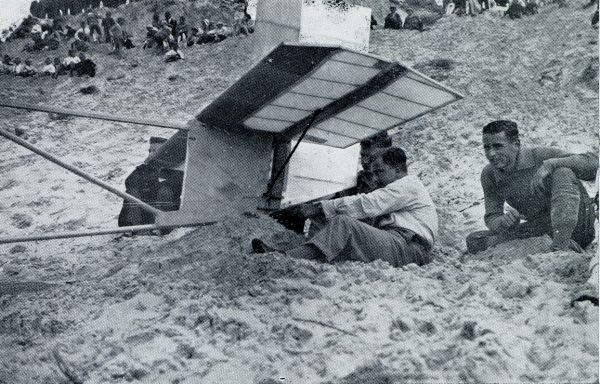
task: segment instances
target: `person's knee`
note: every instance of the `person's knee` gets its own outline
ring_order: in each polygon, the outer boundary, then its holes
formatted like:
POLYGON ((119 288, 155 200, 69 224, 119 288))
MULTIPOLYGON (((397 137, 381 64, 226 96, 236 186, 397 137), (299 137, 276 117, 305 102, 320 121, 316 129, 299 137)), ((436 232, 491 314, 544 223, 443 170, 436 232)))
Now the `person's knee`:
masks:
POLYGON ((337 215, 328 220, 328 221, 330 225, 344 226, 348 226, 354 224, 357 220, 346 215, 337 215))
POLYGON ((559 167, 554 170, 551 175, 552 184, 562 183, 567 182, 576 182, 578 179, 574 172, 570 169, 565 167, 559 167))

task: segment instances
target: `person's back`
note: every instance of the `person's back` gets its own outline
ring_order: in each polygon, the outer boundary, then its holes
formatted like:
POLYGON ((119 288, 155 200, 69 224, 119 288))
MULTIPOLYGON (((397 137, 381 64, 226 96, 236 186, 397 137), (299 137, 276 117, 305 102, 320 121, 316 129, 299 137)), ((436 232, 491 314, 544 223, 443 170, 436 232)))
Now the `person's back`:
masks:
POLYGON ((509 18, 514 19, 521 18, 523 15, 525 11, 525 7, 518 1, 512 1, 509 6, 507 12, 506 10, 506 14, 509 18))
POLYGON ((384 23, 384 29, 401 29, 402 27, 402 21, 400 16, 397 12, 396 7, 391 7, 390 12, 386 17, 384 23))
POLYGON ((41 72, 42 74, 52 76, 56 74, 56 68, 50 58, 46 58, 44 64, 44 65, 41 70, 41 72))
MULTIPOLYGON (((159 174, 156 168, 146 164, 142 164, 135 169, 125 180, 126 192, 139 199, 147 203, 155 203, 159 187, 159 174)), ((154 223, 154 218, 152 214, 144 210, 134 203, 124 201, 123 206, 118 219, 118 226, 125 226, 149 224, 154 223)))
POLYGON ((96 73, 96 64, 90 59, 85 56, 85 54, 81 53, 80 53, 79 57, 80 61, 77 65, 76 67, 76 71, 78 76, 87 76, 94 77, 96 73))
POLYGON ((404 22, 404 24, 403 28, 409 30, 414 30, 423 31, 423 24, 421 20, 418 16, 413 13, 409 13, 404 22))

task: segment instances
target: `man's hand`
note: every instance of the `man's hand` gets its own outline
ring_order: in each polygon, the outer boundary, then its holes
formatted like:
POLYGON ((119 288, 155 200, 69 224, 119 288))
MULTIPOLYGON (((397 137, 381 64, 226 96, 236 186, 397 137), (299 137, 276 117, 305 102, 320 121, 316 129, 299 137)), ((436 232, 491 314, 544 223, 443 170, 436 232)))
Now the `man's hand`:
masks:
POLYGON ((324 215, 324 213, 322 207, 320 203, 306 203, 299 205, 297 208, 301 215, 302 215, 306 218, 313 218, 324 215))
POLYGON ((534 175, 531 184, 531 190, 534 195, 540 196, 544 193, 546 180, 553 172, 553 167, 550 166, 547 161, 540 166, 534 175))
POLYGON ((496 230, 505 230, 519 223, 521 218, 519 213, 513 208, 509 207, 504 215, 498 217, 493 221, 491 226, 496 230))

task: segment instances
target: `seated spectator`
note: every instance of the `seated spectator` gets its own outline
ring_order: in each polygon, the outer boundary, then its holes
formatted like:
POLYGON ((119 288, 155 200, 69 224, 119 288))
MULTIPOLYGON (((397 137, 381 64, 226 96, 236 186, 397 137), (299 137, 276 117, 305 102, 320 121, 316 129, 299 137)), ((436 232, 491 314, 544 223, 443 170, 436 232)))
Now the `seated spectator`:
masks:
POLYGON ((370 29, 372 30, 376 28, 378 24, 377 20, 372 16, 374 15, 371 15, 370 29))
POLYGON ((420 18, 416 15, 415 15, 413 10, 408 8, 407 12, 407 16, 404 22, 404 26, 403 27, 404 29, 413 30, 423 31, 423 24, 420 18))
POLYGON ((49 57, 47 57, 44 62, 44 66, 42 68, 40 72, 43 75, 52 76, 54 77, 57 71, 55 66, 52 61, 49 57))
POLYGON ((161 22, 161 27, 155 35, 155 41, 157 45, 163 52, 168 50, 170 43, 174 41, 171 30, 166 21, 161 22))
POLYGON ((248 35, 252 33, 254 33, 254 21, 248 13, 246 13, 242 22, 241 28, 241 33, 247 36, 248 35))
POLYGON ((88 51, 89 47, 89 44, 82 39, 81 38, 80 34, 79 33, 71 43, 70 49, 72 50, 79 51, 84 51, 82 52, 88 51))
POLYGON ((80 62, 75 65, 75 71, 78 76, 85 76, 94 77, 96 73, 96 64, 90 59, 86 57, 84 53, 80 53, 79 56, 80 62))
POLYGON ((506 10, 506 15, 511 19, 516 19, 521 18, 524 14, 526 8, 525 7, 525 3, 519 0, 515 0, 510 3, 510 4, 507 11, 506 10))
POLYGON ((77 55, 77 53, 74 49, 70 49, 67 57, 63 59, 62 64, 63 69, 64 68, 65 72, 69 72, 70 76, 73 76, 73 72, 76 68, 77 64, 79 64, 81 60, 80 59, 77 55))
POLYGON ((75 37, 79 39, 86 42, 90 41, 91 33, 90 29, 86 22, 82 21, 80 24, 80 28, 76 31, 75 37))
POLYGON ((391 5, 390 9, 390 13, 386 16, 384 24, 384 28, 387 29, 401 29, 402 27, 402 21, 400 16, 397 12, 397 7, 391 5))
POLYGON ((67 39, 74 38, 76 34, 76 30, 69 25, 67 25, 63 33, 63 37, 67 39))
POLYGON ((34 24, 31 30, 31 34, 41 34, 42 32, 42 28, 41 24, 34 24))
MULTIPOLYGON (((244 9, 244 5, 243 3, 241 4, 239 3, 234 6, 235 11, 234 12, 234 27, 233 25, 234 34, 237 35, 243 33, 242 29, 244 29, 242 25, 244 21, 245 15, 244 9)), ((246 35, 248 34, 247 32, 246 35)))
POLYGON ((60 39, 61 39, 60 35, 58 31, 52 31, 46 38, 46 46, 51 50, 55 50, 59 48, 60 46, 60 39))
POLYGON ((190 32, 190 33, 187 38, 186 45, 189 47, 194 45, 199 38, 200 36, 200 29, 195 27, 191 27, 190 32))
POLYGON ((5 54, 0 65, 0 73, 5 74, 13 74, 15 69, 15 65, 9 55, 5 54))
POLYGON ((42 50, 46 45, 41 37, 41 33, 32 33, 31 36, 32 42, 26 43, 23 49, 23 51, 30 52, 42 50))
POLYGON ((64 31, 66 23, 65 18, 61 15, 57 15, 57 16, 53 18, 53 25, 52 27, 53 31, 57 31, 61 33, 64 33, 64 31))
POLYGON ((177 35, 176 39, 177 43, 179 43, 186 42, 188 38, 189 32, 189 27, 186 22, 185 16, 181 16, 177 25, 177 35))
POLYGON ((208 20, 209 19, 204 19, 202 24, 202 28, 200 29, 198 39, 196 40, 196 44, 203 44, 215 42, 215 38, 216 34, 215 29, 213 23, 208 20))
POLYGON ((124 28, 125 22, 125 18, 119 17, 115 23, 111 28, 109 32, 110 32, 112 40, 113 46, 113 53, 120 54, 122 47, 125 47, 127 39, 128 39, 128 35, 124 28))
POLYGON ((102 34, 102 29, 100 25, 100 22, 99 17, 95 12, 91 11, 87 14, 87 15, 86 19, 89 26, 91 41, 96 42, 100 41, 102 34))
POLYGON ((170 62, 177 61, 183 59, 183 55, 180 53, 178 43, 174 42, 170 44, 170 48, 165 55, 165 60, 166 62, 170 62))
POLYGON ((166 20, 168 26, 170 27, 172 35, 176 40, 177 36, 177 21, 172 17, 170 12, 165 12, 165 22, 166 20))
POLYGON ((153 17, 152 21, 151 26, 157 29, 157 30, 160 29, 161 25, 160 16, 159 14, 155 12, 153 15, 153 17))
POLYGON ((215 31, 215 41, 218 42, 222 41, 229 37, 233 35, 233 31, 229 27, 225 26, 222 22, 218 22, 215 31))
POLYGON ((147 30, 146 34, 146 38, 144 42, 142 47, 143 49, 150 48, 154 47, 156 44, 156 34, 158 33, 158 29, 152 26, 147 26, 146 29, 147 30))
POLYGON ((67 73, 66 69, 61 62, 60 58, 56 57, 55 56, 53 63, 54 66, 56 71, 52 77, 54 78, 58 78, 59 75, 63 75, 67 73))
POLYGON ((110 43, 112 41, 112 37, 110 33, 111 28, 116 24, 116 23, 110 11, 107 11, 105 18, 102 21, 102 26, 104 31, 105 41, 106 43, 110 43))
POLYGON ((30 77, 35 76, 36 72, 32 65, 31 60, 27 59, 24 63, 21 63, 21 60, 18 58, 14 60, 17 64, 15 68, 15 74, 18 76, 26 77, 30 77), (18 59, 18 64, 17 62, 18 59))
POLYGON ((526 3, 525 8, 523 12, 524 15, 533 15, 538 13, 538 5, 535 0, 527 0, 526 3))

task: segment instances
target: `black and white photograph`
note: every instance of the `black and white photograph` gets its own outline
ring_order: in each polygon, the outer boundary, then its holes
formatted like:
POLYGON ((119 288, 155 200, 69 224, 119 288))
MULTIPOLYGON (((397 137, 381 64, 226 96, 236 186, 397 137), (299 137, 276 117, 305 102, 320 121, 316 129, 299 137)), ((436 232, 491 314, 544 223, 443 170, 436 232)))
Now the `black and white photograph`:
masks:
POLYGON ((386 384, 597 383, 599 379, 598 243, 599 115, 599 0, 0 0, 0 384, 386 384))

